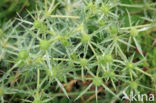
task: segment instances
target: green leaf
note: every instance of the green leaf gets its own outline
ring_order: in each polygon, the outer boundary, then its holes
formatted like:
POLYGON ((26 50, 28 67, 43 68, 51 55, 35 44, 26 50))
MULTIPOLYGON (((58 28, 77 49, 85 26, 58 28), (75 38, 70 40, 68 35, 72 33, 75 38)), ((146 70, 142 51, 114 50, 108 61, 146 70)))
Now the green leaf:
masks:
POLYGON ((90 89, 92 85, 92 83, 84 90, 82 90, 84 91, 80 93, 80 94, 74 101, 78 100, 78 99, 90 89))
POLYGON ((69 100, 69 97, 67 92, 61 83, 56 77, 55 79, 60 87, 67 97, 69 100))
POLYGON ((135 37, 133 37, 135 43, 138 50, 140 54, 144 57, 143 52, 141 47, 137 41, 135 37))

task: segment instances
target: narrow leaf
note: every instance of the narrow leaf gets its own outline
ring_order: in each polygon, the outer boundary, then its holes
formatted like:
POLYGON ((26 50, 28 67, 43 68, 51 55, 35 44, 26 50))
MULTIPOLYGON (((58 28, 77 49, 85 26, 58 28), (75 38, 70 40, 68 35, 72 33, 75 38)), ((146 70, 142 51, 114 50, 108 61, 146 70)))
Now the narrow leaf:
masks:
POLYGON ((89 90, 92 85, 92 82, 84 91, 83 89, 83 93, 82 91, 79 96, 73 101, 76 101, 78 99, 89 90))
POLYGON ((135 38, 133 37, 135 43, 138 50, 140 54, 144 57, 141 47, 135 38))
POLYGON ((61 83, 56 77, 55 79, 60 87, 67 97, 69 100, 69 97, 65 89, 61 83))
POLYGON ((102 84, 102 85, 106 90, 107 91, 116 97, 119 98, 113 91, 109 89, 106 85, 102 84))

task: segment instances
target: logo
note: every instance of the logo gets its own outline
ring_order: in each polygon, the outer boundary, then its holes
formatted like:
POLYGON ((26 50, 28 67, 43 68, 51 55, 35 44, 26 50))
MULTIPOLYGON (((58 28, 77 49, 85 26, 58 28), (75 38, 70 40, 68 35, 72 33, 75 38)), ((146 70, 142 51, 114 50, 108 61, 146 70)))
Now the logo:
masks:
POLYGON ((154 101, 154 94, 148 94, 150 95, 144 94, 140 94, 139 92, 135 94, 132 92, 134 91, 130 92, 130 93, 129 97, 125 91, 123 91, 123 95, 124 95, 122 98, 122 100, 126 100, 124 99, 131 101, 154 101))

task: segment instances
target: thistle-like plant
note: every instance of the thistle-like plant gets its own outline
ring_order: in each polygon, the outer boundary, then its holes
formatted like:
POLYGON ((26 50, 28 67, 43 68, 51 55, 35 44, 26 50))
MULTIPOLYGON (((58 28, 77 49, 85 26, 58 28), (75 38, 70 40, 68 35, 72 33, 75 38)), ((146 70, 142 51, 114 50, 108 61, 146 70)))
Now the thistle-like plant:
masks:
MULTIPOLYGON (((155 23, 152 22, 153 18, 148 17, 147 15, 141 14, 142 19, 139 20, 143 22, 133 22, 131 12, 128 8, 140 8, 145 5, 144 3, 140 4, 125 4, 117 0, 108 1, 98 0, 44 0, 44 2, 38 1, 37 8, 33 11, 29 11, 25 18, 20 16, 14 22, 12 21, 4 25, 0 30, 0 61, 5 64, 0 72, 0 95, 2 103, 10 101, 14 103, 16 99, 21 102, 44 103, 49 103, 53 102, 60 103, 55 101, 60 97, 64 99, 67 98, 73 102, 76 101, 82 102, 85 98, 87 103, 92 100, 94 102, 113 102, 121 100, 122 91, 130 92, 128 91, 136 91, 145 92, 149 91, 155 93, 155 68, 153 74, 150 70, 144 71, 144 64, 147 60, 146 55, 143 54, 143 50, 138 40, 140 34, 143 32, 156 27, 155 23), (127 15, 129 26, 125 26, 124 18, 120 17, 124 15, 127 15), (154 86, 150 86, 140 81, 143 80, 150 82, 154 86), (11 96, 12 98, 8 100, 7 96, 11 96), (146 25, 146 19, 150 20, 146 25), (126 6, 126 9, 121 8, 126 6), (8 89, 11 92, 7 92, 8 89)), ((152 7, 146 6, 145 11, 150 10, 151 12, 155 11, 155 3, 147 3, 152 7)))

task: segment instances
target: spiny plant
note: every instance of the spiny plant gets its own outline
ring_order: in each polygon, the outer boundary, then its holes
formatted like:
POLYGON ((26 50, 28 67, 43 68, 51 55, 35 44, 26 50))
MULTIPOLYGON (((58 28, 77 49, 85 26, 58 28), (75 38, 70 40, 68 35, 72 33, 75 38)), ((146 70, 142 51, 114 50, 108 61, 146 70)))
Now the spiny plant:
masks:
POLYGON ((156 28, 156 23, 154 21, 156 3, 149 2, 145 5, 142 1, 139 5, 135 2, 132 4, 125 4, 119 0, 106 1, 100 0, 44 0, 44 2, 38 1, 37 8, 33 11, 28 11, 27 16, 22 18, 20 15, 16 20, 8 22, 1 27, 0 32, 0 59, 1 63, 0 80, 0 95, 2 103, 9 102, 19 102, 23 103, 27 102, 34 103, 60 103, 59 99, 66 100, 68 102, 83 102, 102 103, 107 102, 109 103, 122 102, 120 97, 124 91, 128 94, 133 91, 143 93, 151 92, 154 93, 156 88, 155 78, 156 80, 155 69, 145 71, 144 68, 147 61, 147 56, 143 54, 143 50, 139 42, 139 35, 149 30, 156 28), (134 8, 139 8, 138 12, 140 13, 139 20, 137 21, 133 21, 133 16, 134 8), (149 10, 152 16, 147 15, 149 10), (121 18, 124 14, 126 18, 121 18), (140 9, 145 6, 144 10, 140 9), (149 82, 152 85, 148 85, 149 82))

